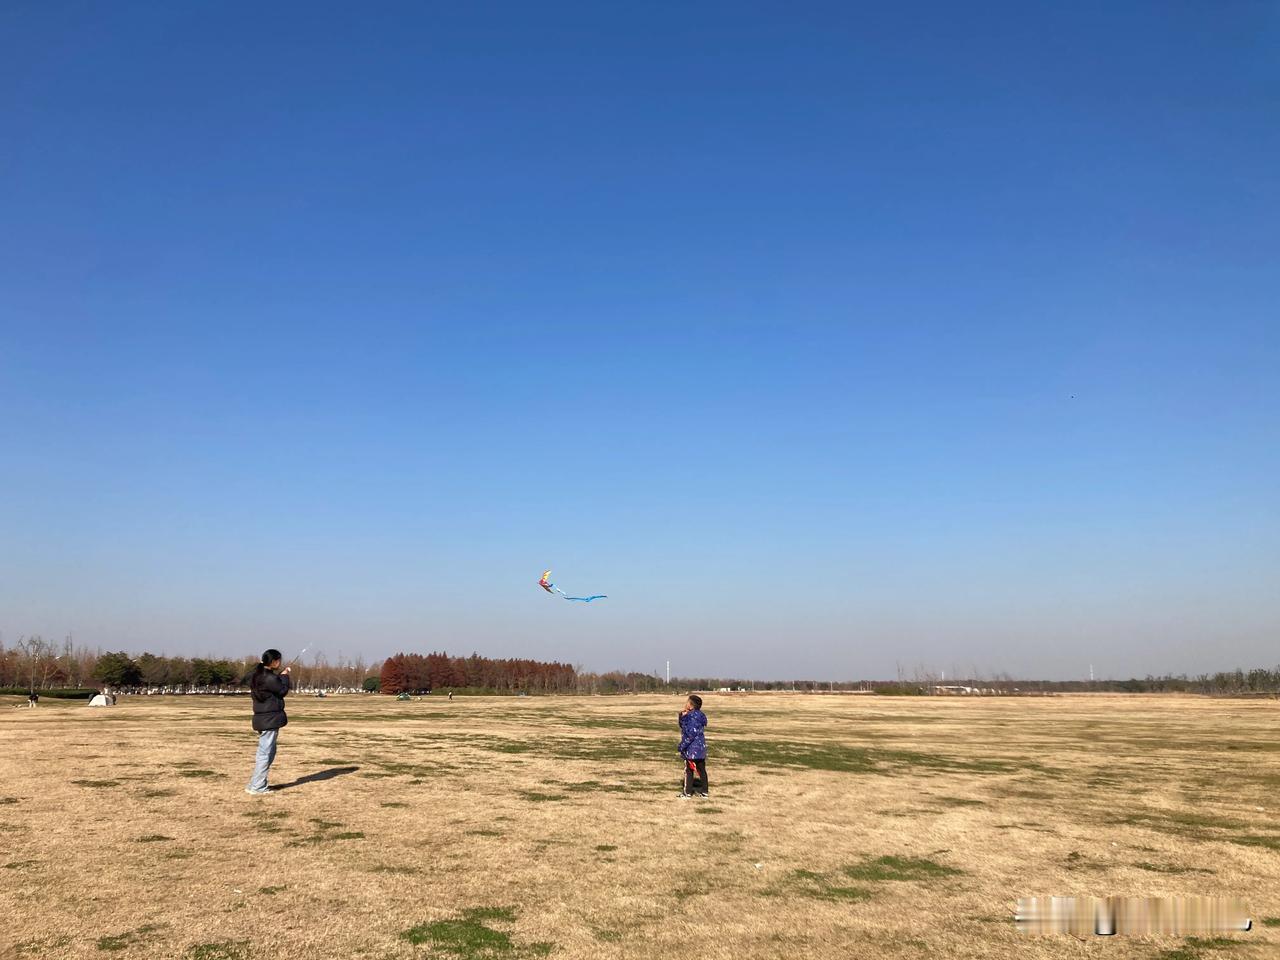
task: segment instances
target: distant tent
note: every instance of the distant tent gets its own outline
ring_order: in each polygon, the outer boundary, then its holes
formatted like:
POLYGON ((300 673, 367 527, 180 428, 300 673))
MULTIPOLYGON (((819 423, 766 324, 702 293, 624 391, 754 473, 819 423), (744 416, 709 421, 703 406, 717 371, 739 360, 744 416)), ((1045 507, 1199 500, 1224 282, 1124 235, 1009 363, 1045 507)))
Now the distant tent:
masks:
POLYGON ((88 705, 94 707, 108 707, 113 705, 109 697, 101 693, 99 693, 90 700, 88 705))

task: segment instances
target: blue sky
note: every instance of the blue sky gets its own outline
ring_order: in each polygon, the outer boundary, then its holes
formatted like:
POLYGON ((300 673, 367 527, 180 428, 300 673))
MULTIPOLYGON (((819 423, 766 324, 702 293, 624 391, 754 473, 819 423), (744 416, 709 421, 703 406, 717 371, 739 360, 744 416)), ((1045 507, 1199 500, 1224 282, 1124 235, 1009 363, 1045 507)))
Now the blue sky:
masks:
POLYGON ((238 654, 270 644, 370 656, 427 648, 561 659, 590 666, 747 676, 884 677, 915 666, 1049 676, 1120 675, 1275 664, 1280 633, 1280 9, 1262 2, 1118 4, 513 4, 457 5, 9 4, 0 20, 0 629, 138 650, 238 654), (546 565, 566 589, 610 594, 590 607, 552 601, 534 583, 546 565))

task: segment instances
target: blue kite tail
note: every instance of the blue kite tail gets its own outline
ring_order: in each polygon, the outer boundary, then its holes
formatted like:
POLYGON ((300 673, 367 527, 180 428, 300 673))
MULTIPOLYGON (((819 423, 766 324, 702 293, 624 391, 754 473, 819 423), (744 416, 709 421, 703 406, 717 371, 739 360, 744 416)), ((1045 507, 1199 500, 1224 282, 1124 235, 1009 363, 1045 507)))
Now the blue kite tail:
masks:
POLYGON ((570 601, 591 602, 597 599, 602 599, 607 598, 607 595, 593 595, 588 597, 565 597, 565 599, 570 601))

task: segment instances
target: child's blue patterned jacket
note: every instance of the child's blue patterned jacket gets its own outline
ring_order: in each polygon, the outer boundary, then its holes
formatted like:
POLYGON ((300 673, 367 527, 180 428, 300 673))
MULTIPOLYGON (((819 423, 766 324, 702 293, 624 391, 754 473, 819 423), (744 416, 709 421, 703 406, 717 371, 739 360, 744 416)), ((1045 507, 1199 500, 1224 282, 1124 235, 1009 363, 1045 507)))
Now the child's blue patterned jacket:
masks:
POLYGON ((679 720, 682 736, 679 746, 679 751, 682 757, 687 760, 706 759, 706 746, 704 734, 704 730, 707 724, 707 718, 701 710, 694 710, 680 716, 679 720))

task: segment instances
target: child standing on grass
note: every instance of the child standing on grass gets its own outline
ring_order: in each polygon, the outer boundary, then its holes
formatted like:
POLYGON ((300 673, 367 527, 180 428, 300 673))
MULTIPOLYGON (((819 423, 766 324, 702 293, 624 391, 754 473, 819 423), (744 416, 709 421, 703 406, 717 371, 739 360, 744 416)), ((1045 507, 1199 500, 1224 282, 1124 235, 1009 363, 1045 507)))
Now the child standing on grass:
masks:
POLYGON ((703 700, 695 694, 691 694, 679 716, 679 723, 682 735, 679 751, 684 763, 684 778, 681 798, 686 799, 696 795, 704 798, 708 797, 708 784, 705 766, 706 750, 704 731, 707 724, 707 718, 701 709, 703 700))

